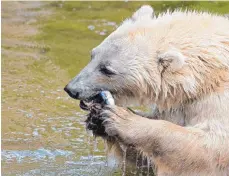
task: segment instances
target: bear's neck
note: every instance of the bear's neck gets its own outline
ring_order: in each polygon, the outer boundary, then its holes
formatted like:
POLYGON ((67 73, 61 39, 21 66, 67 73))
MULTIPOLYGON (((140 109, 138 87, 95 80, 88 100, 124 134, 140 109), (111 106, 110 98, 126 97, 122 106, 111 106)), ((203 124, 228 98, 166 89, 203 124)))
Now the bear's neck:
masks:
POLYGON ((214 94, 197 101, 183 105, 182 110, 184 117, 184 125, 187 126, 191 126, 196 125, 205 121, 213 120, 222 121, 229 121, 228 117, 229 111, 228 105, 229 101, 229 90, 226 90, 226 91, 214 94))
POLYGON ((160 110, 160 107, 157 106, 159 111, 159 118, 162 119, 167 120, 176 124, 183 126, 193 126, 199 124, 203 124, 204 121, 209 121, 210 119, 220 121, 225 121, 225 123, 228 123, 229 121, 228 117, 229 111, 228 105, 229 101, 229 90, 225 90, 224 92, 220 92, 212 94, 213 95, 206 96, 200 99, 187 102, 184 104, 182 104, 178 107, 173 107, 168 109, 160 110))
POLYGON ((214 79, 210 77, 207 77, 205 82, 198 82, 196 88, 193 92, 189 91, 185 91, 186 89, 181 85, 183 84, 178 84, 174 86, 166 86, 162 87, 160 92, 157 97, 155 101, 159 109, 159 110, 164 111, 162 110, 176 109, 180 107, 182 107, 186 105, 192 105, 196 103, 200 103, 207 99, 209 99, 213 96, 217 96, 216 97, 220 96, 225 96, 224 94, 228 92, 229 92, 229 71, 227 70, 226 69, 226 74, 224 70, 223 75, 218 74, 218 76, 214 75, 214 79))

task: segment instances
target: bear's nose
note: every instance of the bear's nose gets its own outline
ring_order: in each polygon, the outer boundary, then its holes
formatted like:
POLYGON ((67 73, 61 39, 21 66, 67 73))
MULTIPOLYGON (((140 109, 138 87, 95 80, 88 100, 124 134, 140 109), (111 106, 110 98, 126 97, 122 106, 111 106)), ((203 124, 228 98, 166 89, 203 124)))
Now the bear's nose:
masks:
POLYGON ((67 84, 64 89, 64 91, 66 91, 71 98, 78 99, 79 95, 79 92, 78 92, 73 89, 71 89, 67 84))

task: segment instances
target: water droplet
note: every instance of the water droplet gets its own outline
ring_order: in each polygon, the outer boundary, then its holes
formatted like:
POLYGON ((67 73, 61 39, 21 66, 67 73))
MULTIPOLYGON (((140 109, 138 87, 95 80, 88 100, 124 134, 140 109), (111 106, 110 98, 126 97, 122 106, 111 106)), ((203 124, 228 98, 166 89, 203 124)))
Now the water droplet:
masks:
POLYGON ((32 118, 34 116, 30 113, 29 113, 27 114, 26 115, 27 118, 32 118))
POLYGON ((102 31, 98 33, 100 34, 98 35, 106 35, 106 33, 102 31))
POLYGON ((95 26, 91 25, 90 26, 89 24, 88 29, 93 30, 95 29, 95 26))
POLYGON ((39 134, 37 130, 36 129, 33 131, 33 135, 34 137, 39 136, 39 134))

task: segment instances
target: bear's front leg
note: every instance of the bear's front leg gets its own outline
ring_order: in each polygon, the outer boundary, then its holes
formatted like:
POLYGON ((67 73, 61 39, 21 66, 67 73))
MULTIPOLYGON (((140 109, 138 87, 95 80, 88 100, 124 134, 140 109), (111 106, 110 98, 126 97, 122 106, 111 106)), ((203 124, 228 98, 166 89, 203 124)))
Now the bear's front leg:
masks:
MULTIPOLYGON (((122 143, 128 146, 132 146, 141 151, 149 157, 157 167, 158 175, 204 175, 210 175, 214 172, 214 168, 217 163, 217 157, 216 152, 209 142, 209 136, 203 131, 199 129, 191 127, 182 127, 167 121, 143 118, 123 108, 115 106, 106 106, 101 112, 101 116, 105 130, 108 136, 114 137, 122 143)), ((227 151, 222 151, 223 156, 227 154, 227 151)))
POLYGON ((103 119, 103 124, 105 128, 105 131, 108 136, 112 136, 117 138, 121 142, 126 145, 135 146, 133 147, 138 147, 139 140, 147 140, 146 136, 152 131, 152 126, 148 125, 145 125, 151 123, 151 120, 142 117, 135 114, 130 110, 125 109, 121 107, 115 106, 107 106, 102 109, 100 117, 103 119))

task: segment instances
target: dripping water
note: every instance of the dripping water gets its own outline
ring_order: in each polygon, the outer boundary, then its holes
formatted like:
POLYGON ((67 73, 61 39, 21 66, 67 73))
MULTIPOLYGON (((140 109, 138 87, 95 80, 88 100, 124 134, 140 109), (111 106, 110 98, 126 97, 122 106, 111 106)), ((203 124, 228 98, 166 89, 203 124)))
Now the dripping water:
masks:
POLYGON ((108 147, 107 140, 104 140, 104 152, 107 153, 108 151, 108 147))
POLYGON ((140 155, 138 151, 136 154, 136 160, 135 167, 135 171, 132 173, 135 175, 137 175, 139 168, 139 162, 138 164, 139 160, 139 155, 140 155))
POLYGON ((108 145, 106 140, 104 140, 104 152, 106 153, 106 157, 105 166, 108 166, 108 145))
POLYGON ((91 162, 94 163, 94 158, 95 152, 97 149, 97 140, 95 136, 94 135, 91 143, 91 149, 92 147, 91 152, 91 162))
POLYGON ((138 170, 139 166, 138 163, 139 153, 137 151, 136 158, 136 167, 138 170))
POLYGON ((88 134, 87 138, 88 150, 89 148, 88 153, 88 159, 90 156, 90 151, 91 143, 91 139, 89 135, 88 134))
POLYGON ((89 148, 88 153, 88 160, 90 160, 91 164, 94 162, 94 151, 95 137, 93 137, 92 134, 93 133, 89 133, 88 137, 87 138, 88 150, 89 148), (92 140, 92 136, 93 138, 92 140))
POLYGON ((141 166, 140 175, 143 175, 144 163, 144 156, 142 154, 141 159, 141 166))
POLYGON ((97 143, 97 139, 94 135, 93 144, 93 148, 94 146, 93 151, 98 151, 98 145, 97 147, 98 141, 97 143))
POLYGON ((122 176, 125 176, 126 172, 126 158, 127 150, 127 146, 126 146, 122 144, 120 144, 120 146, 123 152, 123 156, 122 167, 122 176))
POLYGON ((149 157, 147 157, 147 176, 149 176, 150 172, 151 161, 149 157))

